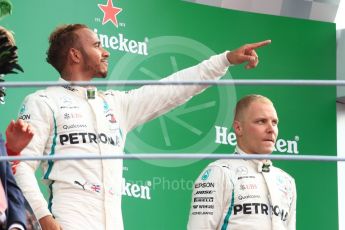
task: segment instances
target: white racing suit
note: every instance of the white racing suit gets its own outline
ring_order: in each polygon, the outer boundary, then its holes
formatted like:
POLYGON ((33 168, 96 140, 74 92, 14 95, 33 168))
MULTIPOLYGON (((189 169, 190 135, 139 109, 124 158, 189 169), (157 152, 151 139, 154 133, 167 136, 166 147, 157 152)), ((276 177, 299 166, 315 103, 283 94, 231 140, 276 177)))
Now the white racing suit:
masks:
MULTIPOLYGON (((146 86, 126 92, 109 90, 104 92, 97 92, 95 99, 87 99, 85 87, 50 87, 27 96, 20 111, 20 118, 28 122, 33 126, 35 134, 33 140, 22 152, 22 156, 37 156, 48 155, 63 156, 83 154, 104 155, 122 155, 127 133, 137 126, 158 116, 185 102, 193 96, 204 90, 206 86, 197 85, 189 86, 146 86)), ((64 230, 82 230, 93 229, 122 230, 123 226, 121 210, 122 166, 122 160, 74 160, 70 161, 48 161, 41 162, 44 180, 49 185, 50 191, 50 198, 48 204, 41 193, 35 177, 35 172, 39 165, 40 161, 24 161, 17 164, 15 177, 19 185, 38 219, 52 214, 61 225, 64 230)), ((217 79, 226 73, 229 64, 225 53, 215 56, 195 66, 178 72, 162 80, 212 80, 217 79)))
POLYGON ((197 179, 194 186, 187 230, 245 230, 249 229, 272 230, 296 230, 296 191, 294 179, 285 172, 278 168, 272 166, 271 161, 267 161, 270 165, 269 172, 262 172, 263 162, 258 160, 218 160, 208 165, 208 166, 197 179))

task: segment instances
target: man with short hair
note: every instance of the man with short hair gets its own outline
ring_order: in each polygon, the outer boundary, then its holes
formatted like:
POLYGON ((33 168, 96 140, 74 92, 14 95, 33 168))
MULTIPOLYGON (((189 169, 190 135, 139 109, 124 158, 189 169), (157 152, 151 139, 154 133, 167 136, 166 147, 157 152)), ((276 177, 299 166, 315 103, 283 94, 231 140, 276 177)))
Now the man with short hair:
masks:
MULTIPOLYGON (((271 160, 227 160, 223 159, 209 164, 196 180, 193 193, 188 225, 188 230, 238 230, 249 229, 272 230, 296 230, 296 189, 294 179, 284 171, 273 166, 271 160)), ((249 154, 269 154, 273 152, 278 133, 278 117, 273 104, 268 98, 260 95, 249 95, 239 100, 236 106, 233 127, 237 139, 236 154, 244 155, 249 154)))
MULTIPOLYGON (((127 134, 137 126, 167 112, 188 100, 193 96, 203 91, 207 87, 202 85, 184 86, 174 86, 146 86, 126 92, 110 90, 103 92, 98 90, 94 87, 50 87, 27 96, 21 110, 20 116, 33 125, 37 134, 22 154, 26 156, 59 155, 83 154, 106 155, 122 155, 127 134)), ((39 161, 21 162, 17 168, 16 179, 40 222, 43 229, 71 229, 76 230, 99 229, 123 229, 121 208, 122 160, 97 160, 93 161, 82 160, 78 161, 55 161, 42 162, 45 183, 49 185, 51 197, 48 205, 39 189, 35 176, 35 171, 39 165, 39 161)), ((49 39, 50 44, 47 54, 47 60, 61 75, 60 81, 89 81, 94 78, 105 78, 108 71, 108 58, 110 54, 102 47, 99 39, 95 33, 85 25, 79 24, 71 24, 59 27, 52 33, 49 39)), ((208 80, 217 79, 225 74, 230 64, 247 63, 246 68, 255 68, 259 62, 255 49, 270 44, 270 40, 257 43, 245 45, 234 51, 216 55, 196 66, 181 70, 163 80, 208 80)))

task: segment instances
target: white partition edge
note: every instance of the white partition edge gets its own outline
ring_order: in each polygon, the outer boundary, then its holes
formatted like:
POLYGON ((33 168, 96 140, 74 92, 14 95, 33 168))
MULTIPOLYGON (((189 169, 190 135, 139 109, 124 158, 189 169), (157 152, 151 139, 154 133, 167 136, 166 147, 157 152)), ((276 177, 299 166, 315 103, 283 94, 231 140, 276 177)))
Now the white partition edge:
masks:
MULTIPOLYGON (((339 230, 345 230, 345 218, 343 218, 345 215, 345 162, 338 162, 338 212, 339 226, 339 230)), ((338 157, 345 157, 345 104, 341 103, 337 103, 337 153, 338 157)))

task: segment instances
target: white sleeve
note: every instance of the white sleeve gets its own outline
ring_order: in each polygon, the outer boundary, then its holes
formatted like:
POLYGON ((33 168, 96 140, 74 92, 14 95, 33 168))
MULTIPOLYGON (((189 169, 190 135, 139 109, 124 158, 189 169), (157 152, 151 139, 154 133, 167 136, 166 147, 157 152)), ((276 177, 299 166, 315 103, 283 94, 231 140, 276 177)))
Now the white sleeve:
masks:
POLYGON ((288 230, 296 230, 296 210, 297 198, 297 194, 295 182, 292 178, 293 182, 292 199, 292 201, 290 209, 290 214, 288 220, 288 230))
MULTIPOLYGON (((21 118, 27 122, 32 126, 34 133, 34 137, 25 149, 22 150, 21 155, 24 156, 42 156, 44 153, 46 143, 50 134, 50 127, 53 122, 52 119, 52 111, 46 103, 43 97, 36 94, 27 96, 24 101, 19 114, 19 118, 21 118)), ((16 167, 15 178, 17 183, 34 212, 37 219, 38 219, 51 214, 46 201, 40 190, 38 183, 35 176, 35 172, 39 165, 40 161, 21 161, 16 167)))
POLYGON ((225 169, 219 166, 208 166, 200 175, 195 182, 192 197, 188 223, 187 228, 189 230, 214 230, 221 226, 223 221, 226 208, 231 201, 231 193, 233 186, 229 174, 227 174, 225 169))
MULTIPOLYGON (((144 86, 137 89, 125 92, 118 96, 122 97, 122 110, 126 118, 126 122, 124 125, 128 132, 137 126, 145 122, 155 118, 184 103, 193 96, 203 91, 208 86, 204 85, 194 85, 180 86, 176 85, 158 86, 144 86)), ((160 81, 172 81, 195 80, 213 80, 218 79, 225 74, 230 64, 226 56, 226 52, 219 55, 215 55, 197 65, 177 72, 160 81)))

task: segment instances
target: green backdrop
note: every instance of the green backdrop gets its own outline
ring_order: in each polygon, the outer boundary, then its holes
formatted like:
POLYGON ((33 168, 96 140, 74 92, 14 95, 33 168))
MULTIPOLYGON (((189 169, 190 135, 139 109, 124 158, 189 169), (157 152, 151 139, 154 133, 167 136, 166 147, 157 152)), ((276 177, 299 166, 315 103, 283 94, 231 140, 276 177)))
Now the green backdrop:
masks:
MULTIPOLYGON (((213 54, 233 49, 244 44, 272 38, 272 44, 259 50, 260 64, 255 70, 246 70, 241 66, 232 67, 224 79, 315 79, 334 80, 336 76, 336 41, 334 24, 228 10, 179 1, 144 0, 140 1, 113 0, 113 4, 123 10, 117 15, 118 27, 110 22, 102 25, 103 12, 98 8, 98 4, 106 4, 107 0, 62 0, 58 1, 36 0, 25 1, 13 0, 13 14, 1 20, 1 24, 15 32, 20 58, 19 62, 25 70, 24 74, 8 76, 7 81, 52 81, 58 78, 57 72, 45 62, 48 35, 57 25, 65 23, 84 23, 97 30, 111 54, 108 80, 159 79, 175 71, 197 63, 213 54)), ((335 105, 336 91, 335 87, 283 86, 220 86, 211 88, 181 107, 134 130, 127 138, 126 153, 156 153, 161 152, 184 153, 232 153, 235 141, 231 129, 232 113, 236 100, 244 95, 254 93, 266 95, 275 103, 280 121, 279 145, 275 154, 312 155, 316 154, 336 156, 336 114, 335 105)), ((130 160, 124 163, 124 179, 123 213, 126 229, 185 229, 188 217, 193 182, 210 160, 191 160, 187 161, 169 160, 152 160, 148 161, 130 160)), ((296 179, 298 194, 297 217, 297 229, 332 230, 338 229, 337 188, 337 169, 335 163, 276 161, 275 165, 281 167, 296 179)), ((8 89, 7 103, 0 107, 1 121, 1 131, 3 132, 10 119, 15 117, 24 96, 38 89, 30 88, 8 89)))

